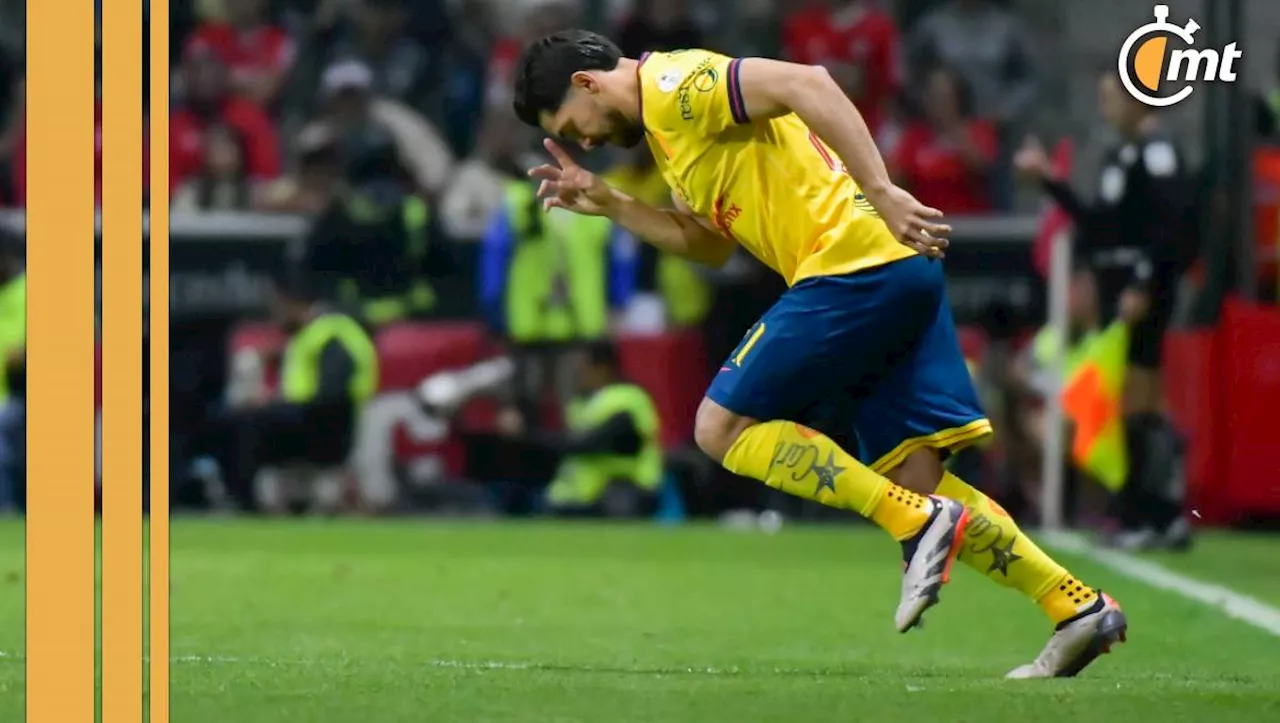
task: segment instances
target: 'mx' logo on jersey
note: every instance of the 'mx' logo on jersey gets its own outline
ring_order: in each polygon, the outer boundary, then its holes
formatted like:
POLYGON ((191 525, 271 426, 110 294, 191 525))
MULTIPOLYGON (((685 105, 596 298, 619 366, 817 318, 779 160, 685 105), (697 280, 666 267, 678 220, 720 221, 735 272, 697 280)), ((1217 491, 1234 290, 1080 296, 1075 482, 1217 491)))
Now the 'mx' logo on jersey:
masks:
POLYGON ((735 203, 730 202, 726 197, 721 195, 715 203, 712 221, 727 237, 733 238, 732 229, 733 225, 740 216, 742 212, 742 208, 735 203))

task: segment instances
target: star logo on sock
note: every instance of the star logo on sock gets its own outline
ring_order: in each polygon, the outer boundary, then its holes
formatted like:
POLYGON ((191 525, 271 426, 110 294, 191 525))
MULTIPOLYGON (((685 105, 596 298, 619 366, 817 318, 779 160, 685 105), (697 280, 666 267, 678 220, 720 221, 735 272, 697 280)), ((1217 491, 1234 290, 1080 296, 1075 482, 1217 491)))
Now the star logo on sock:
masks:
POLYGON ((1015 534, 1005 545, 993 544, 989 549, 993 557, 992 561, 987 571, 989 573, 999 570, 1004 576, 1008 577, 1008 566, 1023 558, 1012 551, 1018 535, 1015 534))
POLYGON ((835 461, 833 452, 829 451, 827 457, 825 464, 821 465, 814 464, 812 470, 817 478, 817 485, 814 492, 815 496, 825 488, 835 493, 836 477, 847 468, 838 466, 835 461))

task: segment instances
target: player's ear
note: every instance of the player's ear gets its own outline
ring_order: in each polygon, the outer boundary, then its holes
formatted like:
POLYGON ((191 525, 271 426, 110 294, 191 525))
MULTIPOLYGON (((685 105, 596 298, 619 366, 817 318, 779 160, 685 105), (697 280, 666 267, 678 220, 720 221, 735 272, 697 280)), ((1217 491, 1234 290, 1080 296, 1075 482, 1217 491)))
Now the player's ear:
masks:
POLYGON ((599 93, 600 85, 598 80, 593 73, 585 71, 577 71, 571 77, 571 87, 577 87, 591 94, 599 93))

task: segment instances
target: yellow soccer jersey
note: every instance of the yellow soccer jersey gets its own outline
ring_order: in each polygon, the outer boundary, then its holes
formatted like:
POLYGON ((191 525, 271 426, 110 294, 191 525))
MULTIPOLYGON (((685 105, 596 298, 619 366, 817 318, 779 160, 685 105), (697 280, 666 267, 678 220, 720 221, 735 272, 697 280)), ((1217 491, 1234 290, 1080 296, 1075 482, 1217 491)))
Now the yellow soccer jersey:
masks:
POLYGON ((747 115, 737 80, 740 61, 703 50, 685 50, 668 53, 650 53, 640 58, 641 117, 648 142, 666 182, 693 212, 712 221, 716 227, 784 277, 789 286, 808 277, 844 274, 912 256, 916 252, 898 243, 835 155, 795 114, 753 122, 747 115))

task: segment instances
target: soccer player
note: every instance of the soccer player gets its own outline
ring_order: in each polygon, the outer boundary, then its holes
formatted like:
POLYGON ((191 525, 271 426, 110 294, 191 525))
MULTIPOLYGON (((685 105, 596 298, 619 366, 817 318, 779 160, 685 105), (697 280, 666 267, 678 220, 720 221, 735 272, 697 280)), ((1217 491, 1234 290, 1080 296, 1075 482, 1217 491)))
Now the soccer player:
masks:
POLYGON ((586 150, 605 144, 631 147, 646 141, 674 195, 676 210, 655 209, 612 188, 577 164, 553 139, 544 142, 555 163, 532 168, 545 207, 606 216, 664 251, 719 266, 739 243, 785 278, 790 288, 752 328, 715 377, 696 415, 695 438, 701 449, 728 469, 794 495, 857 512, 902 542, 905 572, 895 624, 901 632, 918 625, 925 610, 934 605, 956 557, 996 582, 1019 590, 1039 604, 1056 628, 1036 660, 1009 673, 1018 679, 1074 675, 1124 636, 1128 622, 1112 598, 1078 580, 1029 540, 998 504, 943 469, 944 456, 988 437, 992 428, 979 406, 958 343, 946 296, 941 262, 949 230, 937 212, 891 182, 861 115, 822 68, 756 58, 730 58, 700 49, 625 58, 611 41, 594 33, 572 29, 546 36, 528 46, 515 69, 515 112, 525 122, 586 150))

